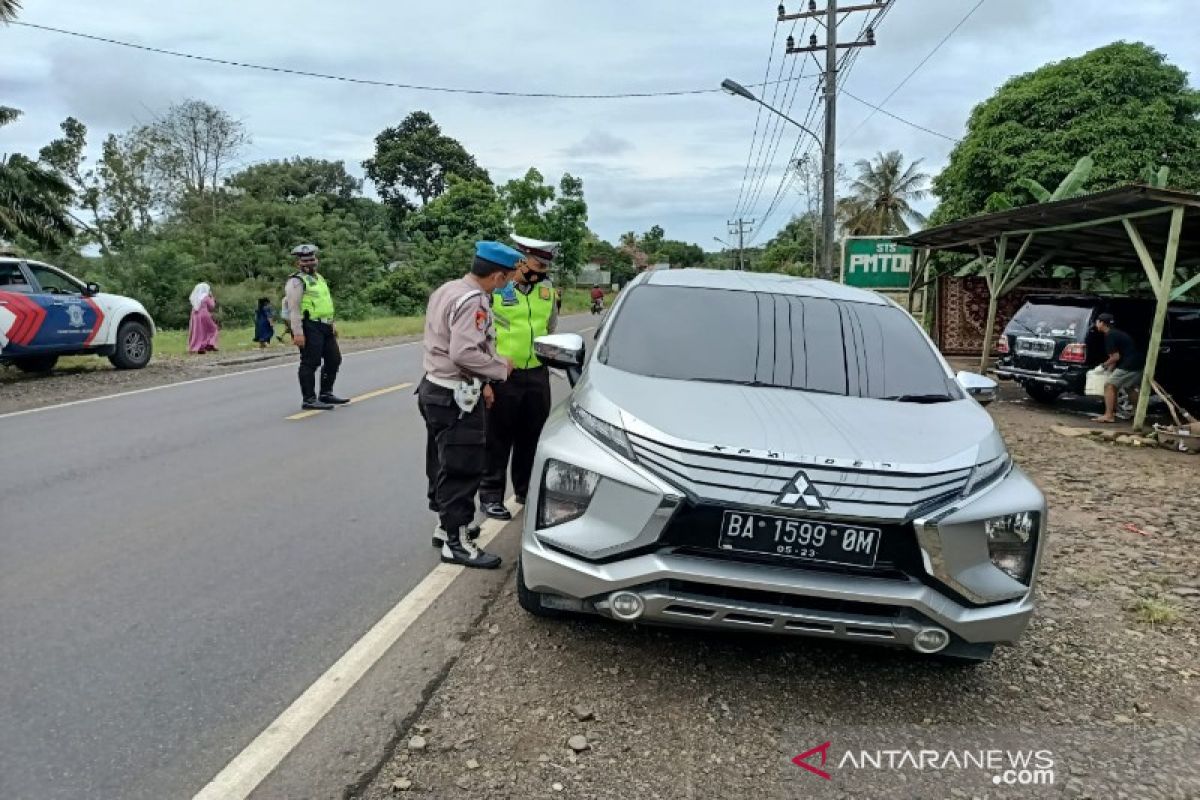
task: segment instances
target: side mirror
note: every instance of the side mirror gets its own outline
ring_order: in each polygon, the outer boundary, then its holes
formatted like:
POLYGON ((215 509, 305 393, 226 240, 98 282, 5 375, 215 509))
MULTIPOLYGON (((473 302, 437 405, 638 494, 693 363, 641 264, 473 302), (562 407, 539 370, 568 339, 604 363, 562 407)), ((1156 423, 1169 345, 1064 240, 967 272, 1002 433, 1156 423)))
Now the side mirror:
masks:
POLYGON ((99 284, 95 282, 88 282, 85 287, 85 294, 88 296, 93 296, 98 294, 101 292, 101 288, 99 284))
POLYGON ((537 337, 534 342, 535 355, 544 365, 565 370, 572 387, 578 381, 585 359, 586 351, 583 337, 575 333, 564 333, 537 337))
POLYGON ((959 371, 956 376, 956 380, 965 391, 982 405, 986 405, 994 401, 998 395, 998 386, 997 382, 985 376, 965 371, 959 371))

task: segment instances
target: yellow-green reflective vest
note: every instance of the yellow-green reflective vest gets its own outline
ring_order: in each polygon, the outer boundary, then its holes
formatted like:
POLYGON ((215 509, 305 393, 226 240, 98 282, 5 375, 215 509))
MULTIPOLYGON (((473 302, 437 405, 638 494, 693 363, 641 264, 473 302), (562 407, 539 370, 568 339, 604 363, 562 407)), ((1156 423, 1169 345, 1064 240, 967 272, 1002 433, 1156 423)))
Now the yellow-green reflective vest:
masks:
POLYGON ((326 319, 334 317, 334 305, 328 285, 320 274, 310 275, 299 271, 294 277, 299 277, 305 286, 301 307, 301 317, 307 312, 308 317, 312 319, 326 319))
POLYGON ((544 283, 536 286, 526 295, 511 284, 495 292, 492 299, 492 310, 495 319, 498 355, 512 359, 516 369, 531 369, 542 365, 534 353, 534 338, 548 334, 548 326, 555 307, 555 289, 544 283))

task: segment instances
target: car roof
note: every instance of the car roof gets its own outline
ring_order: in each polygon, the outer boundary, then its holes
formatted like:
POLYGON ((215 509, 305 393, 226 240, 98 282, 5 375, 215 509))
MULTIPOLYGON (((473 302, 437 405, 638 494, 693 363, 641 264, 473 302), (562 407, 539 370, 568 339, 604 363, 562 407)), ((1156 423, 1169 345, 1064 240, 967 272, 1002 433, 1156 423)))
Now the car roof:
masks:
POLYGON ((760 273, 730 270, 689 269, 655 269, 646 276, 645 283, 649 285, 672 286, 767 293, 840 300, 881 305, 888 305, 888 300, 873 292, 819 279, 794 277, 772 273, 760 273))

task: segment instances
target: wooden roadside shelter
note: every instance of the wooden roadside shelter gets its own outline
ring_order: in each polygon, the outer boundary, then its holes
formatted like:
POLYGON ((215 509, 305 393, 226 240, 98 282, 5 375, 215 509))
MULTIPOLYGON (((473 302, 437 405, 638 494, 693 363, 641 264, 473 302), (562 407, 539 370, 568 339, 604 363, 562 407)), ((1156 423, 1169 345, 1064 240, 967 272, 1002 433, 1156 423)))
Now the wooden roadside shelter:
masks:
POLYGON ((928 281, 929 254, 939 251, 962 253, 981 259, 990 297, 981 364, 982 372, 992 351, 997 306, 1000 298, 1047 265, 1116 270, 1145 271, 1157 302, 1133 428, 1143 428, 1169 303, 1200 283, 1200 194, 1133 185, 1068 199, 1026 206, 965 219, 922 231, 897 240, 916 249, 912 286, 928 281), (1176 287, 1175 278, 1177 268, 1189 269, 1192 277, 1176 287))

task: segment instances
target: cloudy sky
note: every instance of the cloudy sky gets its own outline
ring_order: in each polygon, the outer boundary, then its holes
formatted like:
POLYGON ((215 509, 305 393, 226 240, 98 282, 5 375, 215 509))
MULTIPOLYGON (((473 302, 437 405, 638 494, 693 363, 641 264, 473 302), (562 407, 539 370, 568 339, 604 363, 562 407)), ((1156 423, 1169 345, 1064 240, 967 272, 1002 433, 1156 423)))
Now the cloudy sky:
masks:
MULTIPOLYGON (((677 97, 585 100, 473 96, 367 86, 248 70, 151 54, 24 27, 0 27, 0 103, 25 110, 21 122, 0 130, 0 152, 37 152, 68 114, 87 123, 95 140, 150 118, 172 102, 192 96, 217 104, 243 120, 254 139, 245 161, 303 155, 345 160, 358 173, 375 134, 417 108, 426 110, 500 181, 522 174, 532 164, 554 178, 567 171, 584 178, 592 228, 607 238, 660 223, 670 235, 713 249, 735 210, 760 221, 755 238, 767 239, 803 201, 788 185, 780 194, 781 169, 796 142, 795 129, 784 131, 777 147, 754 153, 745 183, 757 106, 718 92, 677 97)), ((791 22, 776 29, 776 0, 533 0, 422 2, 411 0, 173 0, 25 0, 21 21, 218 58, 392 82, 524 92, 597 93, 673 91, 715 87, 727 76, 746 84, 763 81, 773 33, 778 35, 769 79, 795 78, 776 98, 801 118, 810 105, 815 67, 781 55, 791 22)), ((886 105, 887 110, 947 137, 961 136, 968 112, 1009 77, 1119 39, 1147 41, 1192 75, 1200 71, 1195 0, 988 0, 886 105)), ((844 88, 860 99, 878 104, 976 4, 977 0, 897 0, 879 27, 876 48, 861 50, 844 88)), ((882 150, 898 149, 936 173, 944 164, 952 142, 878 114, 859 127, 871 110, 844 94, 839 107, 839 161, 849 164, 882 150)), ((863 15, 853 15, 841 25, 842 38, 858 33, 863 15)), ((794 33, 803 42, 811 31, 800 23, 794 33)))

